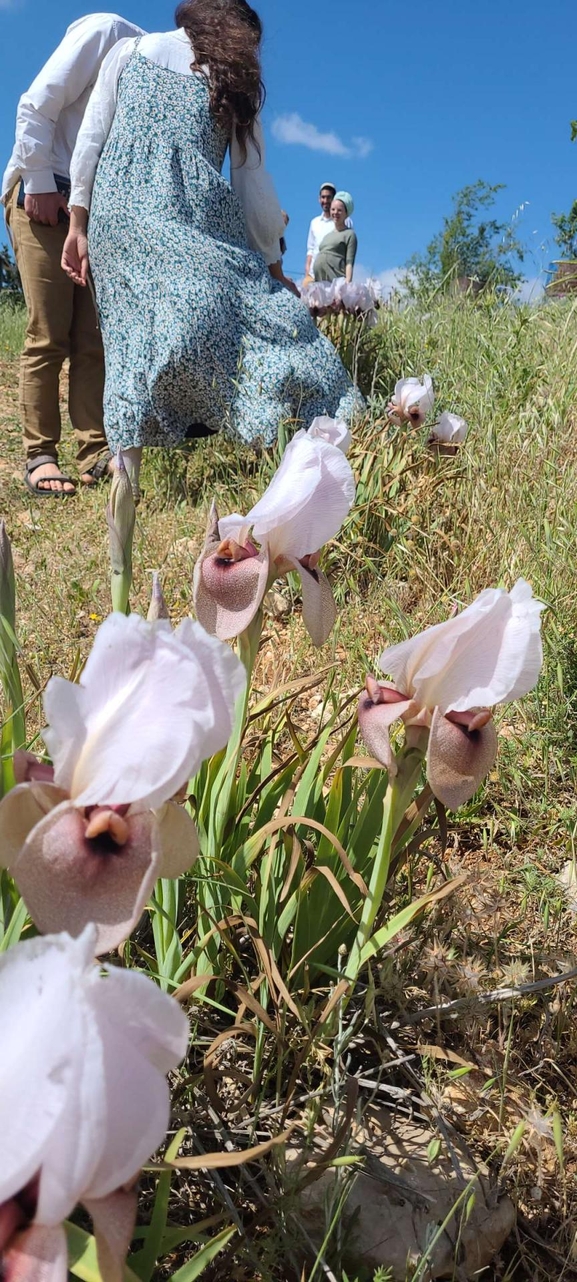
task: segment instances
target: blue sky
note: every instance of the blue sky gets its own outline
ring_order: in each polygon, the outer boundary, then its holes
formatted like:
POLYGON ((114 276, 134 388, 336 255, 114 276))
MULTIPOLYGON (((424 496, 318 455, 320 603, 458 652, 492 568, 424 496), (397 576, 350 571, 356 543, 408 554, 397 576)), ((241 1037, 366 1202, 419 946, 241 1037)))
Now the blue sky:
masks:
MULTIPOLYGON (((570 0, 549 0, 545 8, 535 0, 444 0, 435 4, 425 0, 333 0, 261 0, 257 6, 265 24, 264 69, 268 95, 265 113, 268 159, 282 203, 291 216, 286 267, 298 276, 303 269, 308 221, 318 210, 317 193, 320 182, 330 179, 354 193, 360 262, 376 275, 400 267, 413 252, 422 250, 440 225, 456 189, 479 178, 507 185, 496 206, 498 216, 507 221, 524 205, 518 228, 531 249, 524 269, 531 279, 554 257, 550 213, 567 209, 576 195, 577 145, 569 142, 569 120, 577 115, 575 78, 565 57, 575 24, 570 0)), ((75 0, 0 0, 0 45, 5 53, 0 94, 0 164, 11 150, 16 100, 60 39, 67 24, 90 9, 75 0)), ((173 3, 127 0, 121 14, 152 31, 172 26, 173 3)))

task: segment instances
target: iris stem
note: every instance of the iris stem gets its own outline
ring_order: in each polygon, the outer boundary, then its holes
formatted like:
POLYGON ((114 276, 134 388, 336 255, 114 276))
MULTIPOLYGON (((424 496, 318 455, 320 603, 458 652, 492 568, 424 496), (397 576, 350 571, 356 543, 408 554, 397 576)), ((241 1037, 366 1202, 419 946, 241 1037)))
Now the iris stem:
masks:
POLYGON ((211 849, 216 858, 220 855, 225 829, 230 816, 231 800, 236 785, 238 768, 244 737, 244 732, 250 697, 252 675, 259 649, 264 619, 260 608, 251 624, 238 638, 238 652, 247 674, 245 690, 239 697, 236 709, 234 728, 220 773, 221 784, 216 790, 217 799, 213 812, 213 822, 211 826, 212 843, 211 849))
POLYGON ((345 977, 355 983, 362 966, 362 953, 371 936, 375 921, 380 911, 388 880, 391 860, 395 850, 395 839, 406 810, 410 803, 421 772, 422 753, 414 749, 408 749, 397 758, 397 774, 390 778, 383 804, 383 818, 377 851, 369 885, 369 891, 365 901, 356 937, 347 962, 345 977))

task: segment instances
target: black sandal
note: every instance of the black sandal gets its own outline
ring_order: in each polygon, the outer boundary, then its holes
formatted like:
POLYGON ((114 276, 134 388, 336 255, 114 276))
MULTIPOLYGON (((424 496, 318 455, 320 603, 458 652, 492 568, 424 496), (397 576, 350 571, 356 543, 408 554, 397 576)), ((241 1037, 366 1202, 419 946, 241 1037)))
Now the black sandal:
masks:
POLYGON ((72 498, 76 493, 76 484, 73 479, 65 475, 58 468, 58 475, 53 477, 42 477, 37 479, 36 483, 31 479, 35 471, 44 465, 51 464, 58 466, 57 461, 53 456, 41 455, 27 461, 24 476, 24 483, 31 493, 38 498, 72 498), (50 488, 39 488, 42 484, 57 480, 63 484, 68 483, 74 486, 73 491, 57 490, 50 488))
POLYGON ((81 482, 88 489, 95 487, 101 480, 110 478, 109 464, 113 456, 109 453, 100 457, 92 467, 84 470, 83 475, 87 475, 92 478, 92 482, 81 482))

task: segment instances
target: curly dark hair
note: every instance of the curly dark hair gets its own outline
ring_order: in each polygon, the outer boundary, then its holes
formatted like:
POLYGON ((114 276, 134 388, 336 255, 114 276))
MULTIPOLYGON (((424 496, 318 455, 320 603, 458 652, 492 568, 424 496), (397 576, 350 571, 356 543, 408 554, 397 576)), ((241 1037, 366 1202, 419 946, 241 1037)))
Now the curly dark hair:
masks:
POLYGON ((210 96, 211 109, 217 122, 231 137, 234 129, 241 149, 241 155, 246 159, 248 138, 253 139, 255 120, 264 103, 265 93, 261 75, 260 50, 263 29, 258 13, 244 0, 182 0, 175 12, 175 25, 185 30, 191 42, 194 54, 194 69, 206 75, 210 96))

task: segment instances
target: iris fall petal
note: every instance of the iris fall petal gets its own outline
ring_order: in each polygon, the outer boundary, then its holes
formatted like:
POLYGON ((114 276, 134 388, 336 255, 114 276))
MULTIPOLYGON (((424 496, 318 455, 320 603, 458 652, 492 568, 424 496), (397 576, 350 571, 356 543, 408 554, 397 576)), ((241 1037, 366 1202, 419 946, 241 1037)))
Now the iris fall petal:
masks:
POLYGON ((448 809, 456 810, 473 796, 491 769, 497 754, 497 734, 492 720, 480 729, 471 732, 461 725, 445 718, 437 708, 433 715, 427 751, 427 777, 433 793, 448 809))

